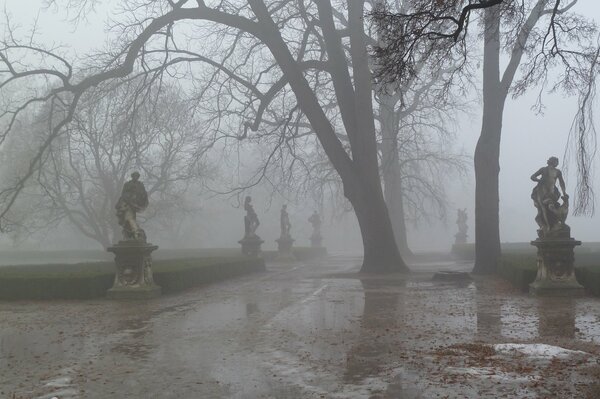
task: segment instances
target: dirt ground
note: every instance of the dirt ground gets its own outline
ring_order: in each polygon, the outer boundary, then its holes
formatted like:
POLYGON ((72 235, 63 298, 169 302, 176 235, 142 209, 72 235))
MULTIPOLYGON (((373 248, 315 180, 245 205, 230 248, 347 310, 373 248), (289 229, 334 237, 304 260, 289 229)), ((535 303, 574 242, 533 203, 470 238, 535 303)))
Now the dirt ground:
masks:
POLYGON ((409 276, 362 276, 356 273, 360 259, 338 256, 307 263, 268 264, 268 271, 148 301, 86 301, 0 302, 0 398, 415 398, 600 398, 600 298, 534 298, 516 291, 501 280, 489 277, 454 283, 432 281, 434 270, 470 270, 471 265, 449 262, 415 263, 409 276))

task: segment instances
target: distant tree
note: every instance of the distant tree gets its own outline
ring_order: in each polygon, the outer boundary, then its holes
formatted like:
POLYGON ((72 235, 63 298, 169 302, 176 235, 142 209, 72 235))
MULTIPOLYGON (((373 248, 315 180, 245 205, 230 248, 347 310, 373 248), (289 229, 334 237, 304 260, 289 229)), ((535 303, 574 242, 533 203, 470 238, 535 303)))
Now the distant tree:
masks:
MULTIPOLYGON (((563 90, 568 94, 579 93, 581 99, 594 83, 595 76, 600 70, 595 66, 598 62, 598 47, 593 47, 598 33, 596 23, 570 11, 577 1, 572 1, 563 6, 560 1, 537 0, 521 2, 508 2, 485 11, 484 20, 483 97, 483 120, 481 133, 474 155, 476 184, 475 224, 476 256, 474 271, 480 273, 495 273, 500 252, 499 217, 499 158, 504 106, 509 93, 516 97, 536 86, 543 90, 549 83, 551 91, 563 90), (501 53, 507 51, 509 57, 505 69, 501 72, 501 53), (558 76, 552 84, 552 71, 557 71, 558 76), (518 75, 519 65, 522 71, 518 75)), ((587 199, 589 186, 582 188, 576 200, 576 210, 582 211, 594 203, 587 199)), ((581 166, 579 176, 584 179, 579 184, 588 185, 587 170, 590 164, 587 159, 581 166)), ((590 149, 581 146, 582 155, 590 149)), ((581 139, 588 132, 582 132, 581 139)))
POLYGON ((503 110, 508 93, 518 96, 531 87, 546 88, 552 78, 551 71, 559 69, 558 79, 551 85, 550 90, 564 89, 567 94, 579 94, 580 104, 575 126, 579 178, 576 211, 581 213, 591 209, 589 174, 591 158, 587 145, 593 130, 590 114, 595 81, 598 71, 598 58, 597 27, 594 22, 571 12, 578 0, 562 5, 560 0, 538 0, 524 1, 508 0, 431 2, 420 0, 412 3, 412 8, 408 12, 394 13, 383 7, 372 14, 386 36, 385 45, 378 48, 375 53, 380 63, 379 77, 387 82, 404 81, 415 75, 416 57, 424 51, 434 54, 440 65, 448 58, 461 57, 466 63, 472 56, 467 50, 466 34, 473 11, 484 9, 483 116, 482 132, 475 152, 476 202, 476 261, 474 271, 481 273, 494 272, 500 254, 498 177, 499 173, 499 155, 503 110), (509 59, 505 71, 500 75, 501 51, 507 51, 509 59), (521 75, 516 79, 520 65, 521 75))
POLYGON ((450 177, 465 174, 467 157, 456 151, 453 147, 455 135, 452 130, 457 112, 464 112, 465 101, 446 92, 445 81, 441 75, 412 80, 392 92, 386 91, 378 93, 376 115, 379 122, 382 176, 385 196, 389 209, 397 243, 402 254, 408 256, 413 255, 408 245, 407 223, 417 224, 430 217, 443 218, 446 212, 447 204, 445 188, 450 177))
MULTIPOLYGON (((14 81, 44 77, 53 83, 45 90, 12 105, 10 119, 31 103, 46 102, 60 106, 61 112, 55 113, 48 138, 33 161, 30 169, 15 186, 0 192, 0 200, 6 209, 13 203, 24 183, 37 169, 52 140, 57 137, 72 120, 84 94, 97 85, 142 71, 151 79, 169 74, 179 79, 189 79, 191 84, 202 81, 193 78, 204 74, 208 65, 229 79, 214 84, 237 85, 239 96, 221 99, 230 111, 244 110, 248 122, 245 134, 250 135, 261 127, 264 111, 276 102, 285 102, 290 118, 300 114, 308 121, 325 153, 343 182, 344 194, 354 208, 363 238, 364 256, 362 271, 367 272, 390 272, 408 270, 397 249, 380 181, 376 134, 372 98, 372 77, 365 34, 365 1, 334 2, 274 1, 232 1, 212 2, 179 0, 142 3, 133 0, 123 2, 123 20, 113 25, 118 38, 109 52, 90 58, 94 70, 82 68, 77 69, 56 51, 32 44, 28 39, 19 42, 15 33, 8 35, 0 52, 0 61, 4 64, 0 89, 14 81), (322 74, 331 75, 331 83, 325 92, 316 90, 316 82, 322 74), (337 124, 338 118, 331 118, 328 97, 335 97, 341 126, 337 124), (348 135, 349 147, 344 146, 337 134, 342 130, 348 135), (348 29, 338 30, 340 17, 347 20, 348 29), (21 65, 16 61, 25 53, 30 65, 21 65), (245 55, 237 59, 238 49, 245 55)), ((90 2, 66 2, 68 7, 88 6, 90 2)), ((1 219, 7 212, 0 212, 1 219)))
POLYGON ((140 215, 141 219, 154 220, 160 217, 172 219, 187 212, 185 195, 191 183, 198 182, 207 175, 208 169, 203 162, 203 139, 201 129, 189 103, 185 102, 178 93, 179 88, 173 86, 147 87, 141 79, 105 85, 87 91, 64 134, 49 145, 42 165, 36 177, 46 200, 44 208, 56 220, 64 220, 76 228, 78 232, 106 247, 117 241, 121 235, 115 214, 115 205, 122 187, 134 170, 140 172, 151 200, 148 210, 140 215))

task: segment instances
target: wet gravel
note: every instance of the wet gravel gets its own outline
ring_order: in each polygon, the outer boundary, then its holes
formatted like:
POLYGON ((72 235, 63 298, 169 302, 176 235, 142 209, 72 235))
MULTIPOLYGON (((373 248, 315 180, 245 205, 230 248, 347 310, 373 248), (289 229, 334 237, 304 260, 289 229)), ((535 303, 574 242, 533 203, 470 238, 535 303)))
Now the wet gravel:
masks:
POLYGON ((440 270, 466 271, 471 265, 449 262, 412 265, 413 273, 407 276, 366 276, 357 274, 359 258, 332 257, 311 263, 268 264, 268 271, 148 301, 106 301, 0 302, 0 398, 405 398, 600 398, 600 300, 596 298, 531 298, 494 277, 481 277, 463 281, 432 281, 433 273, 440 270))

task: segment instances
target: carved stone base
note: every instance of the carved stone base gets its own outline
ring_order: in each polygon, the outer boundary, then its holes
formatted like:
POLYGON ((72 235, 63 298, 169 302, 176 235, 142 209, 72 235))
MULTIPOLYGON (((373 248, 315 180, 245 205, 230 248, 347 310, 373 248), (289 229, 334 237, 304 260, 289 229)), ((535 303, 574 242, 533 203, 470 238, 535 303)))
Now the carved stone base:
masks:
POLYGON ((289 237, 281 237, 275 241, 278 243, 278 252, 276 260, 281 261, 295 261, 296 259, 292 252, 293 244, 295 240, 288 236, 289 237))
POLYGON ((584 289, 576 280, 574 270, 574 247, 582 244, 581 241, 574 240, 573 238, 555 239, 546 239, 533 240, 531 244, 537 247, 537 273, 536 280, 530 284, 529 291, 531 295, 544 296, 580 296, 584 294, 584 289))
POLYGON ((312 234, 310 238, 312 248, 321 248, 322 246, 322 236, 319 234, 312 234))
POLYGON ((468 237, 466 233, 462 233, 458 232, 460 233, 455 234, 455 244, 466 244, 467 242, 467 237, 468 237))
POLYGON ((161 288, 153 282, 151 253, 159 247, 148 243, 130 240, 132 241, 121 241, 117 244, 111 247, 106 250, 115 254, 116 273, 113 287, 107 291, 107 297, 113 299, 145 299, 160 296, 161 292, 161 288))
POLYGON ((242 247, 242 253, 247 256, 257 257, 261 252, 261 246, 264 242, 258 235, 254 234, 254 235, 244 237, 242 240, 238 241, 242 247))

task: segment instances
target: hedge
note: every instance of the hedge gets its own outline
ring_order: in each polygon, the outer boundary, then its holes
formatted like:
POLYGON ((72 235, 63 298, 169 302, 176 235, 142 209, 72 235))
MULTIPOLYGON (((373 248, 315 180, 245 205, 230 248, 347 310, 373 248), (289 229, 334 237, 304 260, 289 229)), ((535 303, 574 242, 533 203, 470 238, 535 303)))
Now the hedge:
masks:
MULTIPOLYGON (((292 252, 295 258, 300 261, 306 261, 318 258, 327 255, 327 249, 324 247, 293 247, 292 252)), ((262 256, 265 260, 269 261, 274 260, 277 256, 277 250, 267 250, 262 252, 262 256)))
MULTIPOLYGON (((527 291, 530 283, 535 280, 537 272, 536 255, 512 254, 503 254, 499 263, 499 274, 510 282, 515 286, 523 291, 527 291)), ((586 291, 595 296, 600 296, 600 252, 585 251, 579 254, 576 248, 575 257, 575 275, 578 282, 585 287, 586 291)))
MULTIPOLYGON (((0 299, 10 300, 23 299, 86 299, 104 297, 107 291, 113 284, 115 269, 114 262, 98 262, 94 263, 25 265, 0 267, 0 299)), ((154 279, 162 288, 162 293, 172 293, 202 284, 210 283, 246 273, 265 270, 264 259, 256 259, 239 256, 226 258, 222 257, 163 260, 154 260, 153 265, 154 279)))

